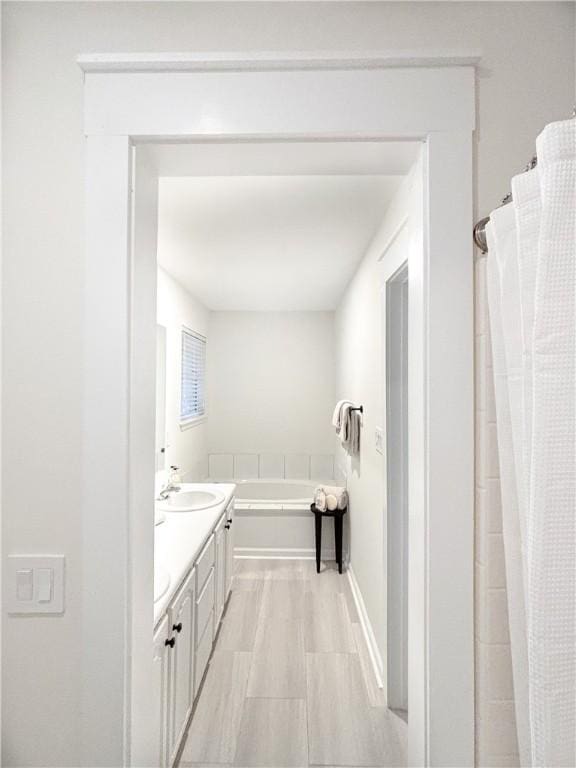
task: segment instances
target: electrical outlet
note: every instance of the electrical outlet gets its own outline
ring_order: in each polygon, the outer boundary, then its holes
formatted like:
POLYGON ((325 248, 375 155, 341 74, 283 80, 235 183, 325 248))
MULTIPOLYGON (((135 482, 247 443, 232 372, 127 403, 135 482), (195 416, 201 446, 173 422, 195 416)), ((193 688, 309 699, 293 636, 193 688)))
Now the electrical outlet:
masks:
POLYGON ((383 430, 379 427, 375 427, 375 448, 378 453, 383 454, 384 452, 384 441, 383 430))

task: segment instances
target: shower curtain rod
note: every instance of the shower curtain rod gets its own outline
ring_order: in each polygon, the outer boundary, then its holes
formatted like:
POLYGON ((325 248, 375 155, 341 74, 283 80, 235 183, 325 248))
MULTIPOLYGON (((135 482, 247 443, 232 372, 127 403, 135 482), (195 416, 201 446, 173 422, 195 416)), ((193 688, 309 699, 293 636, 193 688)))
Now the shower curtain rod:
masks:
MULTIPOLYGON (((480 250, 482 254, 486 254, 488 251, 486 235, 486 226, 490 220, 490 216, 486 216, 478 221, 473 228, 473 239, 475 244, 480 250)), ((524 172, 531 170, 537 166, 537 157, 535 154, 525 168, 524 172)), ((512 193, 510 192, 502 199, 500 207, 504 206, 512 201, 512 193)), ((576 120, 576 105, 572 112, 571 118, 576 120)))
MULTIPOLYGON (((490 220, 490 216, 486 216, 478 221, 473 228, 473 238, 476 245, 481 251, 482 254, 486 254, 488 250, 486 235, 486 226, 490 220)), ((535 154, 525 168, 524 172, 531 170, 537 166, 537 157, 535 154)), ((510 192, 502 199, 500 207, 506 205, 512 201, 512 193, 510 192)))

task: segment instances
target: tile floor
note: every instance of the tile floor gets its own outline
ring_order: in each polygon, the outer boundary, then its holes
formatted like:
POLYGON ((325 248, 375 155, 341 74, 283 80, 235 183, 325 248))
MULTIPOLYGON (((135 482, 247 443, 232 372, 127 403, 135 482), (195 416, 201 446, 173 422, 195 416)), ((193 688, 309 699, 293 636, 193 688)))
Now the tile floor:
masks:
POLYGON ((406 726, 384 707, 382 693, 376 686, 347 578, 328 564, 318 576, 313 561, 283 560, 238 560, 228 607, 181 754, 180 768, 216 766, 250 766, 268 768, 295 766, 371 766, 396 767, 404 765, 406 726))

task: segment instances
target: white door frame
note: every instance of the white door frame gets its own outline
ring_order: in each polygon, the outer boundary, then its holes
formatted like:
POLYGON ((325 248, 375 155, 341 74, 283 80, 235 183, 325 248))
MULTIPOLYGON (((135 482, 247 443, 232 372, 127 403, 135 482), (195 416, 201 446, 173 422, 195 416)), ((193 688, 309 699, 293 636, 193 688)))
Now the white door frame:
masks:
MULTIPOLYGON (((409 216, 403 216, 400 224, 396 228, 381 257, 380 287, 381 307, 383 390, 383 412, 381 422, 384 426, 383 465, 387 500, 385 504, 383 525, 387 555, 385 569, 385 577, 387 590, 386 611, 386 669, 387 700, 389 708, 407 712, 407 706, 399 706, 399 700, 404 704, 408 696, 408 684, 403 673, 408 654, 408 640, 404 610, 399 617, 398 605, 392 606, 389 577, 393 567, 397 579, 399 571, 402 577, 409 567, 409 550, 403 547, 398 551, 393 551, 394 542, 391 536, 390 479, 391 458, 389 453, 390 417, 388 394, 390 389, 389 343, 391 339, 388 326, 390 315, 389 310, 390 292, 393 286, 399 286, 405 283, 409 291, 409 280, 410 262, 422 259, 422 239, 421 210, 417 209, 410 214, 418 218, 417 232, 410 239, 409 216), (400 657, 402 661, 401 668, 396 668, 393 662, 397 662, 400 657), (393 658, 390 652, 391 645, 395 646, 396 653, 393 658), (392 616, 398 618, 397 622, 391 621, 392 616)), ((408 315, 408 327, 403 330, 402 341, 407 341, 410 358, 408 360, 408 380, 417 378, 409 371, 417 370, 423 353, 423 339, 420 327, 408 315), (408 328, 413 330, 414 339, 408 340, 408 328)), ((395 533, 407 521, 395 519, 395 533)), ((408 584, 403 584, 402 597, 408 599, 408 584)), ((409 470, 407 476, 400 478, 403 486, 409 483, 409 470)), ((404 416, 408 413, 409 396, 404 406, 404 416)), ((413 520, 416 536, 419 526, 418 520, 413 520)), ((406 525, 406 536, 409 540, 409 525, 406 525)), ((409 312, 410 302, 408 296, 407 307, 409 312)), ((421 179, 417 190, 421 191, 421 179)), ((407 495, 409 499, 409 489, 405 488, 407 495)), ((399 445, 403 451, 407 446, 399 445)), ((418 473, 417 461, 414 467, 418 473)))
POLYGON ((472 136, 475 112, 475 56, 291 55, 254 55, 88 55, 78 59, 85 76, 86 191, 85 376, 83 415, 83 711, 81 741, 84 765, 145 765, 148 758, 139 752, 142 733, 154 724, 142 722, 130 702, 146 696, 152 657, 152 499, 144 509, 134 489, 150 486, 149 462, 136 447, 141 428, 134 415, 154 411, 151 382, 133 361, 143 333, 138 319, 146 306, 154 313, 153 295, 139 295, 139 269, 150 270, 151 263, 131 264, 131 196, 133 145, 152 141, 347 140, 424 140, 425 257, 418 280, 422 298, 423 386, 418 394, 421 409, 419 535, 411 538, 410 681, 409 763, 422 766, 473 766, 474 757, 473 666, 473 439, 472 136), (150 649, 133 627, 150 625, 150 649))

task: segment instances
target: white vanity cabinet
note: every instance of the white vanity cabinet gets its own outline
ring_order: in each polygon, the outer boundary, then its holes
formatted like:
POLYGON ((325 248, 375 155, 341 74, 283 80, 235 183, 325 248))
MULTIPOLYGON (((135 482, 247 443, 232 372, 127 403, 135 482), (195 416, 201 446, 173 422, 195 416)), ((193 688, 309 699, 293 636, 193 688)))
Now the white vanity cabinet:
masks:
POLYGON ((234 502, 232 499, 226 511, 225 538, 225 561, 224 578, 225 582, 224 587, 224 604, 228 598, 231 588, 234 570, 234 502))
POLYGON ((170 647, 166 644, 169 639, 168 626, 168 616, 164 616, 155 631, 153 639, 153 656, 154 684, 158 697, 156 705, 158 729, 156 743, 157 765, 161 768, 166 767, 168 732, 167 734, 168 719, 169 673, 169 655, 170 647))
POLYGON ((232 501, 221 515, 198 556, 191 555, 190 569, 171 600, 165 613, 157 623, 153 641, 153 654, 156 689, 160 698, 158 702, 158 768, 171 768, 175 763, 187 725, 211 655, 215 637, 230 590, 233 572, 233 541, 232 537, 233 505, 232 501))
POLYGON ((171 604, 168 613, 170 642, 169 664, 168 761, 170 766, 174 761, 192 709, 194 698, 194 659, 196 576, 196 569, 192 569, 177 593, 171 604))
POLYGON ((196 586, 197 590, 196 609, 195 674, 195 695, 199 690, 210 655, 214 637, 214 615, 216 576, 216 534, 213 532, 198 558, 197 563, 197 571, 196 586))
POLYGON ((234 505, 232 501, 219 521, 215 530, 216 550, 216 581, 215 604, 215 618, 214 633, 216 634, 230 591, 232 582, 234 565, 233 527, 234 517, 234 505))
POLYGON ((226 553, 226 531, 225 527, 227 519, 227 515, 225 512, 220 519, 215 530, 216 556, 216 578, 214 608, 215 613, 214 632, 215 636, 222 616, 226 598, 226 566, 227 562, 226 553))

